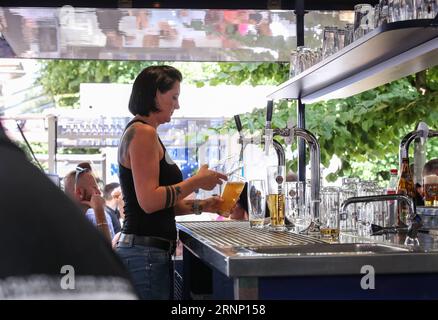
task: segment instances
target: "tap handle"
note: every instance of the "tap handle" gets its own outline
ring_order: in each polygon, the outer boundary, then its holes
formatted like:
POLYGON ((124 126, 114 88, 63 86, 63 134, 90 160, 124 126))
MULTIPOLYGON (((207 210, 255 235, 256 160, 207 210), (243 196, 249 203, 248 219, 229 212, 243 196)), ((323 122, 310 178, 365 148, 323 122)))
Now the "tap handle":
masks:
POLYGON ((237 129, 239 133, 242 131, 242 126, 241 122, 240 117, 239 115, 234 115, 234 118, 237 129))
POLYGON ((267 109, 266 120, 268 124, 269 122, 269 125, 272 119, 273 107, 273 100, 268 100, 267 105, 267 109))

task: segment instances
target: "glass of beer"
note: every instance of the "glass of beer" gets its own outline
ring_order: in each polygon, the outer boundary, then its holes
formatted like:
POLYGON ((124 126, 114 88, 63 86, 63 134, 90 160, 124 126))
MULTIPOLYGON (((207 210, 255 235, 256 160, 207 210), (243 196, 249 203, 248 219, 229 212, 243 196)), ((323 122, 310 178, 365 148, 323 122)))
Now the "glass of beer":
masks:
POLYGON ((228 217, 231 213, 232 209, 234 208, 236 204, 239 199, 240 195, 243 190, 245 185, 245 181, 243 177, 236 175, 232 175, 228 177, 228 180, 223 190, 222 197, 224 201, 220 204, 218 212, 221 216, 228 217))
POLYGON ((429 175, 423 177, 424 195, 425 206, 438 206, 438 176, 436 175, 429 175))
POLYGON ((250 180, 248 183, 248 212, 250 227, 253 228, 264 228, 264 221, 266 210, 266 195, 265 180, 250 180))
POLYGON ((284 194, 285 182, 285 166, 269 166, 267 169, 267 175, 268 193, 267 200, 268 208, 270 216, 270 229, 275 231, 282 230, 280 231, 286 230, 285 225, 285 198, 284 194))
POLYGON ((321 190, 321 196, 320 219, 321 224, 320 228, 320 232, 323 237, 335 240, 339 238, 340 225, 339 214, 340 196, 340 192, 339 188, 335 187, 326 187, 321 190))

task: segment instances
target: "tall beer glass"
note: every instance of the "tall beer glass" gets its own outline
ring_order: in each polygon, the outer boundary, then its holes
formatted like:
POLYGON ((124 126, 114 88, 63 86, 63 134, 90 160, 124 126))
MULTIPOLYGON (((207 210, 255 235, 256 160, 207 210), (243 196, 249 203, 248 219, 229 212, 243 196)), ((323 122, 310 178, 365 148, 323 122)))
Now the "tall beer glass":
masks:
POLYGON ((245 184, 244 178, 240 176, 236 175, 229 176, 222 194, 223 201, 220 205, 218 211, 220 215, 227 217, 230 215, 231 211, 234 207, 239 199, 240 195, 244 188, 245 184))
POLYGON ((321 222, 320 231, 322 236, 328 238, 335 239, 339 238, 339 231, 340 227, 339 222, 339 196, 340 190, 336 187, 326 187, 321 190, 321 203, 320 218, 321 222))
POLYGON ((266 195, 265 180, 250 180, 248 183, 248 212, 250 227, 253 228, 264 228, 264 222, 266 206, 266 195))
POLYGON ((424 196, 425 206, 438 206, 438 176, 436 175, 429 175, 423 177, 424 192, 424 196))
POLYGON ((270 227, 271 230, 285 230, 285 199, 284 195, 285 177, 285 166, 271 166, 267 168, 267 175, 268 191, 267 202, 271 220, 270 227))

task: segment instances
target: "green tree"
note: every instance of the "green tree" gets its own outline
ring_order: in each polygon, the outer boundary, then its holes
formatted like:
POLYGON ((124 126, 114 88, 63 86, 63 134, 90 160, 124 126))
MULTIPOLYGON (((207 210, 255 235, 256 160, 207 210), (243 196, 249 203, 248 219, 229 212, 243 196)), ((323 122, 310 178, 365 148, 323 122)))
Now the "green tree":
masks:
POLYGON ((79 88, 81 83, 106 83, 110 82, 121 83, 126 83, 131 82, 142 68, 155 63, 151 62, 129 61, 108 61, 86 60, 41 60, 40 65, 40 75, 36 81, 43 86, 45 93, 56 101, 59 106, 75 106, 79 100, 79 88))
POLYGON ((193 83, 199 80, 198 74, 202 71, 202 64, 192 64, 177 62, 168 63, 164 62, 142 61, 120 61, 98 60, 40 60, 40 74, 36 81, 37 83, 42 85, 44 90, 47 95, 56 101, 58 106, 65 107, 73 107, 77 106, 79 99, 79 91, 81 83, 132 83, 141 70, 150 65, 169 64, 174 66, 181 70, 185 78, 183 82, 193 83))

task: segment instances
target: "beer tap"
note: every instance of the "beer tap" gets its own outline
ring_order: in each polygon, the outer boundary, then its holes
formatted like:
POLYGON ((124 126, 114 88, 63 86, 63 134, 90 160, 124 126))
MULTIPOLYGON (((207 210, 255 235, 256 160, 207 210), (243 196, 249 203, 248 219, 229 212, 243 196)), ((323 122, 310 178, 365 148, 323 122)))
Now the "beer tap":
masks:
MULTIPOLYGON (((265 131, 265 151, 268 152, 271 141, 275 144, 276 140, 272 138, 276 136, 281 136, 285 138, 285 140, 291 142, 294 137, 301 137, 306 141, 310 148, 311 166, 311 210, 312 222, 307 228, 302 231, 304 233, 315 232, 319 232, 320 220, 319 222, 320 210, 320 147, 317 139, 310 131, 293 126, 291 122, 288 122, 288 126, 282 129, 278 128, 272 130, 271 125, 273 106, 272 101, 268 101, 267 110, 267 115, 265 131)), ((283 153, 284 157, 284 151, 282 147, 283 153)))
POLYGON ((267 106, 266 121, 264 133, 265 143, 265 154, 268 155, 269 153, 269 149, 273 141, 273 131, 271 125, 273 109, 273 102, 272 100, 268 100, 267 106))
MULTIPOLYGON (((239 115, 235 115, 234 118, 237 129, 239 133, 239 144, 241 144, 241 148, 240 152, 239 161, 243 161, 243 155, 245 147, 249 144, 253 144, 258 145, 265 143, 265 151, 266 149, 266 136, 262 137, 258 136, 249 137, 245 137, 242 132, 242 126, 241 121, 239 115)), ((277 141, 271 139, 270 143, 272 144, 276 152, 279 166, 285 166, 285 153, 282 145, 277 141)), ((271 118, 272 116, 272 100, 271 102, 271 118)), ((268 106, 270 104, 268 101, 268 106)))

